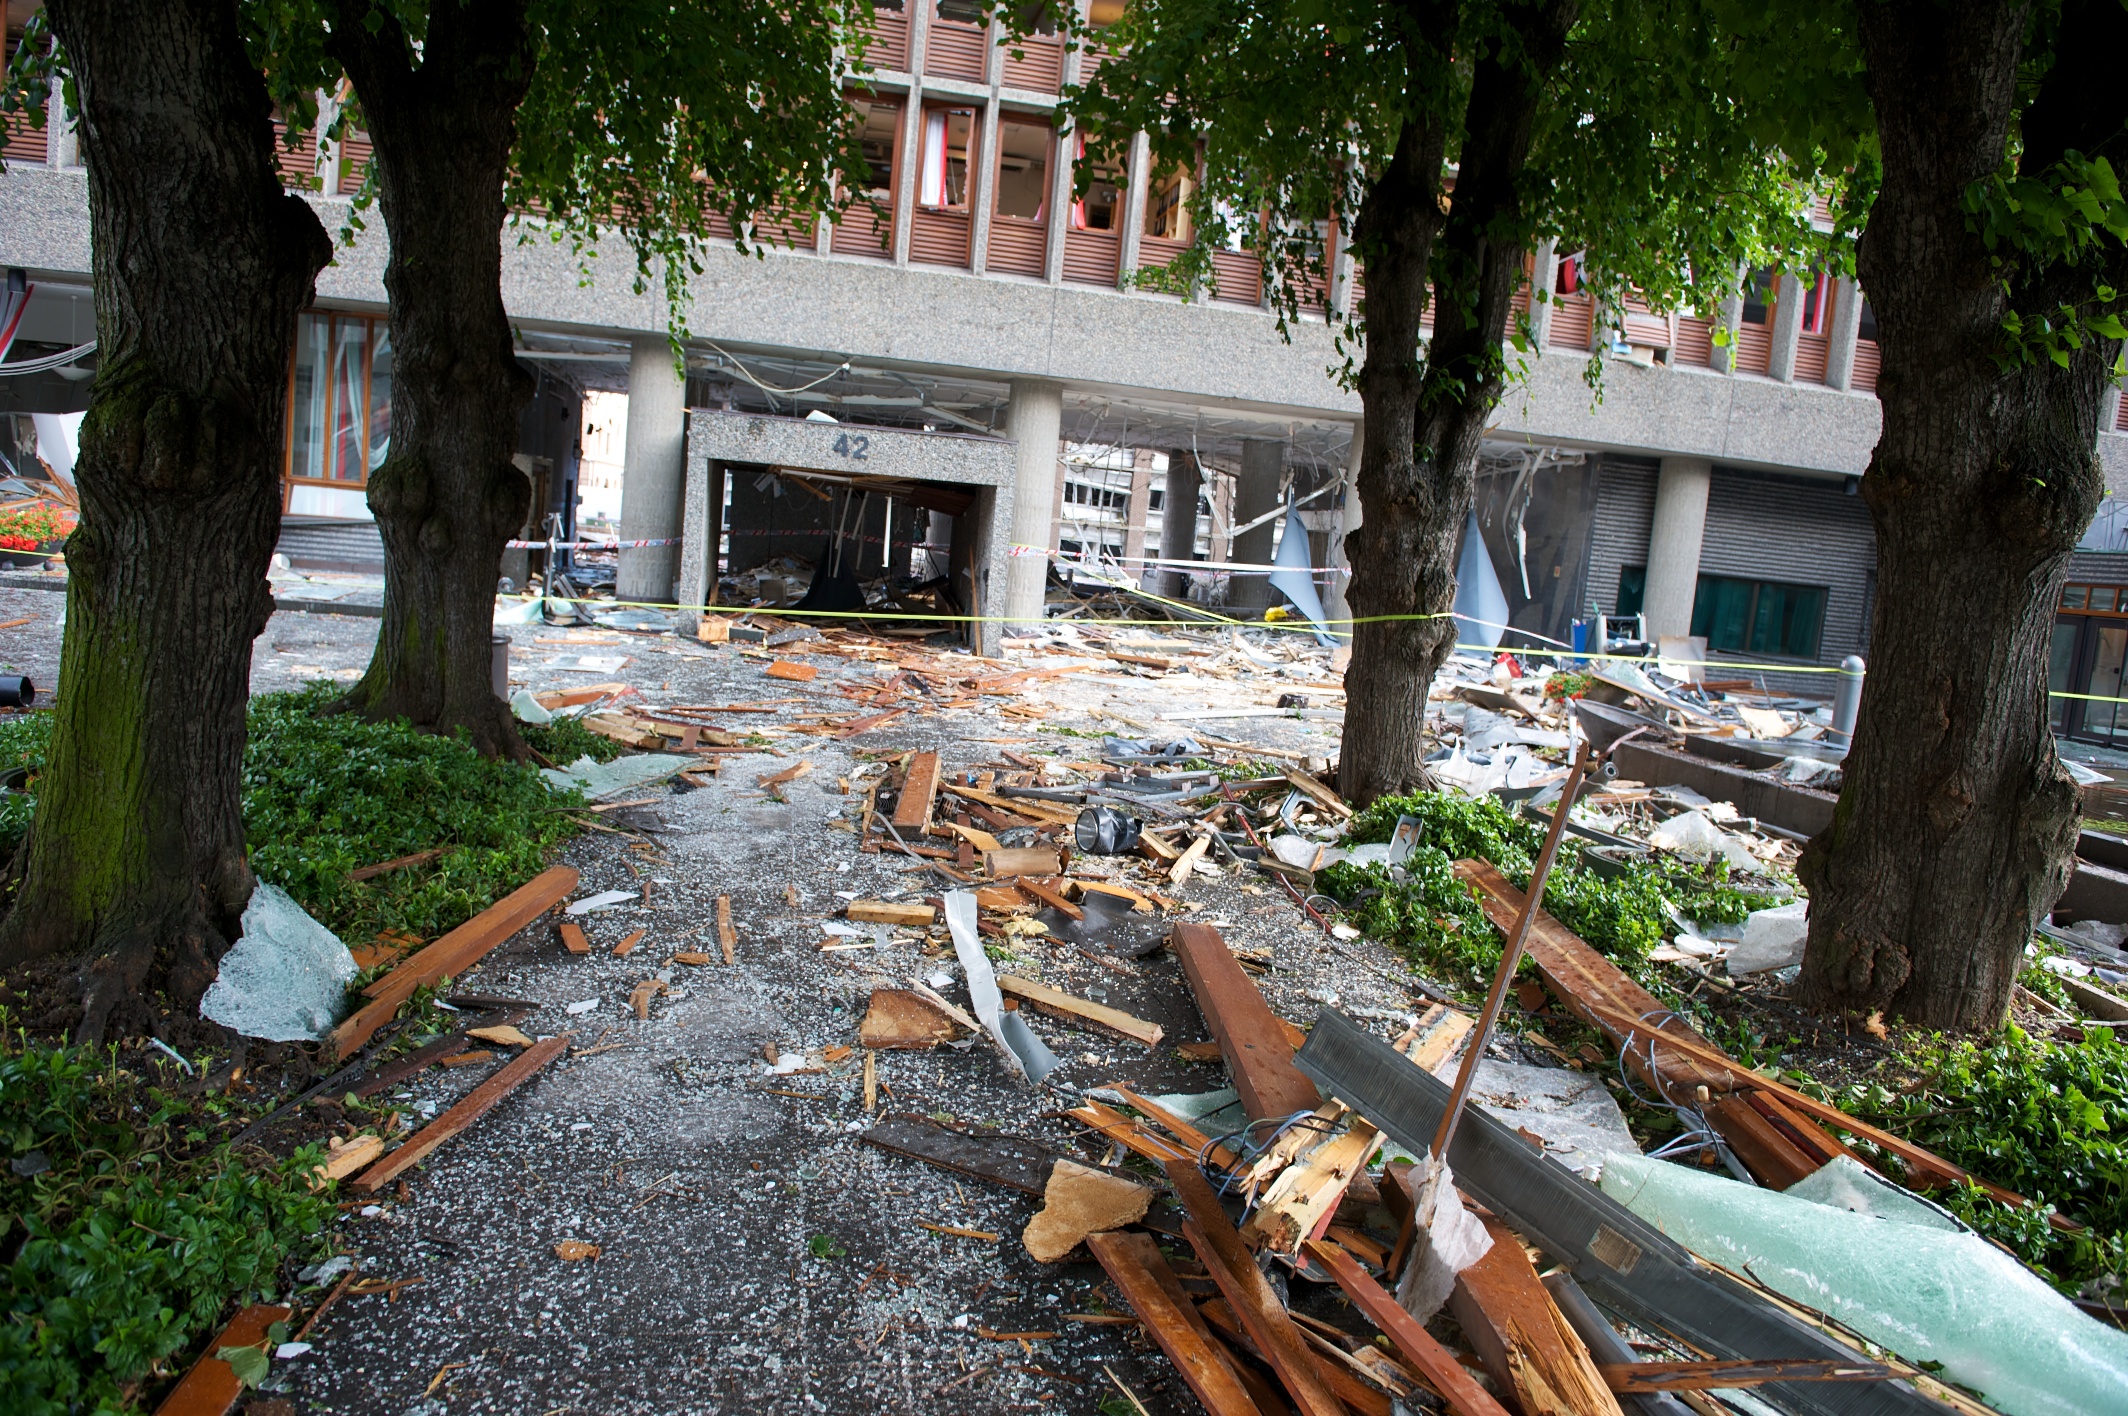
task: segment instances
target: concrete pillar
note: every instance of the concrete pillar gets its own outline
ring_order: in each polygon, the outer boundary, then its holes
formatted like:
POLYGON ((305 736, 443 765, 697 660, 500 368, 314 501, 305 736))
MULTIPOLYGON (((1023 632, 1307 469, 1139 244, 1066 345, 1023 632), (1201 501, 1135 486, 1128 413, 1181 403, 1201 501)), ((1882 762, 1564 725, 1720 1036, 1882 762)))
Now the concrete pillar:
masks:
POLYGON ((1853 362, 1858 340, 1862 301, 1858 285, 1851 277, 1838 278, 1833 295, 1834 305, 1830 329, 1825 380, 1827 386, 1838 391, 1847 391, 1852 387, 1853 362))
POLYGON ((1803 289, 1797 276, 1783 274, 1778 279, 1778 296, 1774 315, 1768 364, 1768 374, 1772 379, 1785 383, 1793 382, 1801 327, 1803 289))
POLYGON ((78 134, 71 120, 63 94, 63 86, 54 85, 49 95, 47 107, 47 154, 49 165, 54 168, 65 168, 79 165, 78 134))
MULTIPOLYGON (((1000 110, 993 79, 991 98, 982 105, 978 119, 976 147, 970 158, 973 167, 970 196, 971 233, 970 238, 970 267, 978 276, 987 269, 987 248, 994 214, 998 164, 997 150, 1000 110)), ((993 47, 990 54, 993 70, 1001 62, 1002 50, 993 47)))
POLYGON ((1554 308, 1552 302, 1559 262, 1555 241, 1548 239, 1540 244, 1535 251, 1531 276, 1532 296, 1529 307, 1529 319, 1533 349, 1538 352, 1547 347, 1554 308))
POLYGON ((1119 232, 1118 286, 1127 289, 1138 265, 1150 177, 1149 137, 1141 131, 1133 135, 1128 151, 1126 180, 1119 232))
MULTIPOLYGON (((1171 448, 1163 495, 1163 522, 1160 555, 1161 559, 1186 562, 1193 559, 1197 527, 1197 505, 1201 490, 1201 474, 1193 454, 1185 450, 1171 448)), ((1167 566, 1159 578, 1160 594, 1172 600, 1185 600, 1187 596, 1187 571, 1167 566)))
POLYGON ((1062 385, 1030 380, 1013 380, 1010 385, 1007 413, 1008 429, 1017 444, 1012 526, 1003 614, 1011 621, 1036 622, 1043 618, 1048 548, 1054 544, 1053 513, 1061 427, 1062 385))
MULTIPOLYGON (((631 357, 623 478, 620 540, 679 538, 683 521, 685 387, 668 340, 660 335, 636 338, 631 357)), ((661 603, 673 601, 679 560, 677 545, 620 550, 616 594, 618 599, 661 603)))
MULTIPOLYGON (((1242 441, 1240 470, 1236 486, 1233 525, 1238 528, 1278 507, 1284 447, 1278 440, 1246 439, 1242 441)), ((1227 605, 1237 615, 1258 615, 1272 604, 1273 594, 1267 576, 1235 574, 1230 578, 1227 605)), ((1276 521, 1267 521, 1235 536, 1231 557, 1236 563, 1269 564, 1272 560, 1276 521)))
MULTIPOLYGON (((922 157, 923 119, 921 78, 913 78, 905 100, 894 201, 891 252, 894 265, 908 266, 922 157)), ((913 77, 923 73, 929 23, 934 6, 928 2, 908 6, 908 70, 913 77)))
POLYGON ((1642 606, 1650 638, 1689 634, 1713 468, 1709 460, 1683 457, 1662 458, 1649 542, 1642 606))

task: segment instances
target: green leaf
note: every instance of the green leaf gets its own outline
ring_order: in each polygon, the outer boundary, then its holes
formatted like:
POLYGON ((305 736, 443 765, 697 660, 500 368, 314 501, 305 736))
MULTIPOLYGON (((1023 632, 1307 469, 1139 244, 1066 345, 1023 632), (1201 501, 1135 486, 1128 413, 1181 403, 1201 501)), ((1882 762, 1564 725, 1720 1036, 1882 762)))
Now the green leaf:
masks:
POLYGON ((268 1374, 270 1365, 267 1355, 263 1348, 255 1346, 230 1346, 218 1349, 216 1356, 229 1364, 240 1383, 247 1389, 257 1388, 268 1374))

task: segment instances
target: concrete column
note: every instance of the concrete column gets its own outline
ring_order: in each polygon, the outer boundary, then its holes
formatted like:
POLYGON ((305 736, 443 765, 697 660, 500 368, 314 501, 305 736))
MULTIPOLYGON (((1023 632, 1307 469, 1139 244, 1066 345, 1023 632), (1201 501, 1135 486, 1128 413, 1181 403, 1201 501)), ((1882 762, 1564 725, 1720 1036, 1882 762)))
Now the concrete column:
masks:
MULTIPOLYGON (((1053 157, 1046 223, 1044 280, 1053 285, 1062 283, 1064 259, 1073 193, 1074 157, 1077 142, 1075 129, 1067 125, 1058 130, 1053 142, 1053 157)), ((1077 55, 1066 55, 1066 66, 1075 66, 1077 55)))
POLYGON ((1141 131, 1133 135, 1128 151, 1126 181, 1119 233, 1118 288, 1127 288, 1138 266, 1149 184, 1149 137, 1141 131))
MULTIPOLYGON (((666 337, 650 336, 635 339, 631 356, 622 495, 621 540, 678 538, 683 520, 685 387, 666 337)), ((620 550, 616 595, 621 600, 667 602, 673 600, 679 560, 677 545, 620 550)))
MULTIPOLYGON (((1183 449, 1170 449, 1163 498, 1163 520, 1160 559, 1188 562, 1194 558, 1197 523, 1197 505, 1201 490, 1201 474, 1193 454, 1183 449)), ((1187 599, 1187 572, 1177 568, 1164 568, 1159 580, 1160 594, 1175 601, 1187 599)))
POLYGON ((1531 277, 1532 291, 1529 312, 1533 349, 1539 351, 1547 347, 1554 309, 1551 300, 1556 281, 1559 262, 1555 240, 1545 240, 1535 250, 1531 277))
POLYGON ((69 115, 61 86, 55 84, 48 99, 46 132, 48 163, 55 168, 65 168, 78 165, 78 137, 69 115))
MULTIPOLYGON (((1347 540, 1361 527, 1363 518, 1357 483, 1363 449, 1363 423, 1355 422, 1347 462, 1338 529, 1331 537, 1324 564, 1340 572, 1324 579, 1322 596, 1326 615, 1333 621, 1349 621, 1352 616, 1349 593, 1351 563, 1347 540)), ((1334 626, 1332 633, 1349 643, 1351 632, 1349 625, 1334 626)))
POLYGON ((1689 634, 1693 608, 1713 464, 1703 458, 1667 457, 1662 459, 1648 549, 1643 606, 1650 637, 1689 634))
POLYGON ((1208 539, 1209 559, 1216 561, 1232 561, 1230 534, 1238 519, 1233 515, 1235 480, 1214 474, 1208 475, 1200 468, 1200 475, 1206 482, 1205 496, 1213 511, 1208 539))
POLYGON ((1152 475, 1150 450, 1141 449, 1134 451, 1129 499, 1127 506, 1123 542, 1123 553, 1126 561, 1142 556, 1145 552, 1152 475))
POLYGON ((1793 382, 1799 341, 1803 290, 1796 276, 1782 274, 1777 283, 1778 295, 1771 335, 1768 374, 1772 379, 1785 383, 1793 382))
POLYGON ((891 249, 893 263, 899 266, 909 265, 912 230, 922 158, 923 118, 923 72, 929 22, 934 6, 926 0, 919 0, 905 8, 908 16, 908 62, 911 80, 905 103, 900 144, 900 158, 896 178, 891 249))
MULTIPOLYGON (((1278 507, 1284 448, 1281 442, 1263 439, 1245 439, 1242 443, 1239 477, 1237 481, 1233 525, 1239 527, 1278 507)), ((1230 578, 1227 604, 1237 614, 1258 615, 1272 604, 1273 594, 1267 576, 1235 574, 1230 578)), ((1236 563, 1269 564, 1272 559, 1276 522, 1267 521, 1235 536, 1231 557, 1236 563)))
MULTIPOLYGON (((981 109, 977 127, 977 151, 971 154, 971 163, 975 166, 970 196, 971 233, 970 238, 970 262, 972 271, 980 276, 986 269, 988 240, 994 214, 998 163, 997 150, 1000 107, 997 97, 997 85, 993 80, 991 97, 981 109)), ((1000 61, 1001 51, 993 48, 991 52, 993 70, 1000 61)))
POLYGON ((1033 622, 1042 618, 1049 549, 1055 542, 1053 515, 1061 424, 1062 385, 1030 380, 1013 380, 1010 385, 1007 426, 1017 445, 1012 526, 1003 613, 1009 620, 1033 622))
POLYGON ((338 192, 343 156, 342 144, 328 142, 326 135, 338 112, 338 104, 330 93, 319 92, 319 110, 314 132, 314 140, 317 157, 315 171, 320 183, 319 191, 328 198, 338 192))
MULTIPOLYGON (((1713 343, 1709 358, 1710 366, 1719 372, 1729 374, 1735 371, 1735 342, 1741 323, 1743 303, 1741 289, 1724 297, 1718 308, 1714 327, 1725 335, 1726 342, 1718 340, 1713 343)), ((1751 279, 1751 273, 1747 268, 1737 272, 1738 283, 1751 279)))
POLYGON ((1862 300, 1858 285, 1852 278, 1842 277, 1837 282, 1833 294, 1834 306, 1830 330, 1825 381, 1829 388, 1847 392, 1852 386, 1853 362, 1858 340, 1862 300))

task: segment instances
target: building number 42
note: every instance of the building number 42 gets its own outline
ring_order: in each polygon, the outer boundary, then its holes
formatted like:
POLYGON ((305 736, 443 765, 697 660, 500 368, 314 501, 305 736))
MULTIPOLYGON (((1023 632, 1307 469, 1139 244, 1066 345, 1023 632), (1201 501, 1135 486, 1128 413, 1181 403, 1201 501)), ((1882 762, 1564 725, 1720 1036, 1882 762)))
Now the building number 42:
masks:
POLYGON ((862 435, 853 436, 847 433, 838 434, 832 445, 833 452, 854 460, 868 460, 869 437, 862 435))

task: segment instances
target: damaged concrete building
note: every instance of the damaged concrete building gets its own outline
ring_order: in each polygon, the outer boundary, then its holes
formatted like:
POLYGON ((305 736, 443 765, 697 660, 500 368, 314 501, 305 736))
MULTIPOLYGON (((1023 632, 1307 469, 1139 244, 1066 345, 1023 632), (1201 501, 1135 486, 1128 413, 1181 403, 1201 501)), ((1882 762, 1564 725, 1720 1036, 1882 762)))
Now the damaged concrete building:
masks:
MULTIPOLYGON (((881 4, 866 84, 853 88, 876 201, 756 257, 711 249, 690 294, 684 375, 669 351, 662 299, 634 292, 624 251, 596 257, 588 285, 560 246, 507 244, 504 297, 540 392, 524 415, 520 459, 534 490, 525 540, 575 538, 583 394, 629 394, 621 537, 656 544, 622 551, 616 590, 621 600, 698 603, 731 576, 783 603, 799 602, 821 570, 939 580, 961 613, 1007 619, 1039 615, 1053 563, 1257 615, 1277 598, 1263 578, 1227 569, 1269 562, 1297 508, 1330 615, 1342 613, 1343 535, 1363 513, 1349 489, 1360 403, 1330 376, 1337 359, 1323 314, 1363 299, 1362 273, 1328 233, 1329 280, 1298 324, 1283 333, 1266 304, 1254 252, 1213 252, 1214 284, 1187 301, 1153 287, 1190 240, 1189 172, 1152 170, 1143 141, 1079 192, 1082 143, 1055 117, 1059 92, 1099 60, 1042 35, 1008 47, 972 6, 881 4)), ((1875 552, 1859 488, 1877 432, 1875 321, 1851 279, 1761 272, 1740 299, 1692 316, 1629 311, 1619 328, 1596 322, 1572 251, 1536 252, 1520 303, 1541 353, 1504 401, 1482 458, 1475 521, 1499 595, 1507 643, 1565 641, 1592 615, 1633 617, 1636 634, 1704 638, 1709 655, 1820 670, 1867 650, 1875 552), (1609 358, 1599 402, 1583 379, 1596 348, 1609 358)), ((386 237, 375 220, 321 277, 292 370, 283 548, 316 563, 376 559, 362 488, 389 446, 391 363, 381 279, 386 237)), ((93 365, 86 185, 62 111, 45 131, 11 125, 0 186, 0 262, 34 286, 10 360, 85 350, 72 364, 0 381, 0 412, 78 412, 93 365)), ((2057 625, 2054 688, 2117 696, 2128 657, 2128 541, 2108 506, 2079 555, 2057 625)), ((285 174, 336 231, 364 175, 368 145, 304 137, 279 152, 285 174)), ((2099 438, 2110 481, 2128 480, 2128 436, 2116 392, 2099 438)), ((2114 740, 2111 707, 2060 699, 2064 733, 2114 740)), ((547 568, 540 550, 516 550, 497 572, 520 583, 547 568)), ((27 420, 0 419, 0 453, 17 456, 27 420)), ((1776 687, 1822 692, 1823 674, 1774 674, 1776 687)))

